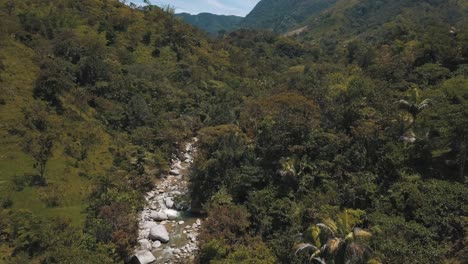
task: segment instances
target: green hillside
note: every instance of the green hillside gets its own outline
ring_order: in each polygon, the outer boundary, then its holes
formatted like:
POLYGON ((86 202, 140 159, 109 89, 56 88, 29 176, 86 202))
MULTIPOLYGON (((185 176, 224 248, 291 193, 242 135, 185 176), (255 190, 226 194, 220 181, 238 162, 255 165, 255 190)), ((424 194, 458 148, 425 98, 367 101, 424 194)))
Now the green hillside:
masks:
POLYGON ((207 13, 201 13, 196 15, 192 15, 187 13, 180 13, 175 16, 182 18, 185 22, 197 27, 207 32, 212 34, 216 34, 221 31, 230 31, 236 28, 236 27, 243 18, 238 16, 232 16, 218 15, 207 13))
POLYGON ((183 21, 170 11, 153 6, 138 7, 111 0, 28 0, 24 1, 0 0, 0 263, 125 263, 138 243, 138 213, 144 205, 143 194, 152 188, 158 177, 168 172, 171 156, 190 138, 198 136, 197 153, 190 175, 190 201, 193 209, 203 212, 195 263, 303 264, 310 263, 465 263, 468 258, 468 168, 468 3, 454 0, 375 1, 371 0, 303 1, 261 1, 252 14, 262 14, 255 27, 283 32, 307 25, 301 34, 289 37, 270 31, 247 29, 236 30, 213 40, 183 21))
POLYGON ((335 3, 337 0, 261 0, 256 6, 246 17, 240 24, 243 27, 270 30, 282 33, 296 28, 303 24, 308 18, 325 10, 335 3))

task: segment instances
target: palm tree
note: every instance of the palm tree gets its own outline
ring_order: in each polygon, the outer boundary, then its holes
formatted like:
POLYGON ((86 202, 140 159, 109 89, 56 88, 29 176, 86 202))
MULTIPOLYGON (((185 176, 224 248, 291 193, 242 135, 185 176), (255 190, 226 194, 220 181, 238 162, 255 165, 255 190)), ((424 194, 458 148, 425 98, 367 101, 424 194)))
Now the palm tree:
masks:
POLYGON ((405 142, 412 143, 416 142, 416 135, 413 131, 413 128, 416 122, 417 117, 423 110, 432 106, 432 101, 429 99, 425 99, 418 103, 419 99, 419 91, 415 88, 412 93, 413 102, 405 100, 400 100, 398 103, 398 107, 402 110, 410 114, 410 117, 406 120, 408 125, 405 129, 405 133, 399 139, 405 142))
POLYGON ((415 103, 411 103, 405 100, 400 100, 399 103, 399 108, 402 110, 404 110, 411 114, 413 123, 414 123, 415 120, 418 114, 428 107, 432 106, 432 102, 430 99, 426 99, 419 103, 420 104, 415 103))
POLYGON ((346 210, 339 215, 339 220, 336 222, 331 219, 327 219, 320 223, 312 226, 308 229, 309 235, 308 242, 302 242, 296 245, 295 256, 302 252, 307 251, 310 255, 309 259, 310 263, 321 264, 331 263, 338 264, 366 263, 371 258, 372 250, 366 244, 371 237, 371 233, 358 227, 350 227, 357 222, 357 218, 353 217, 354 210, 346 210))

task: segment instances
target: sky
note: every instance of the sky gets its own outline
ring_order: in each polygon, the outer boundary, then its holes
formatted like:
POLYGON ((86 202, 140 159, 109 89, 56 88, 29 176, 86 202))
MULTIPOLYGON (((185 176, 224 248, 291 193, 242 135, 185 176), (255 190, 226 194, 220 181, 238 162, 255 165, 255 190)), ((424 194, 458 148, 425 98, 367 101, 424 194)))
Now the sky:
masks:
MULTIPOLYGON (((169 5, 175 8, 177 13, 185 12, 192 14, 197 14, 202 12, 206 12, 215 14, 230 15, 246 16, 254 7, 260 0, 150 0, 151 4, 161 6, 165 6, 169 5)), ((143 0, 128 0, 136 4, 143 4, 143 0)))

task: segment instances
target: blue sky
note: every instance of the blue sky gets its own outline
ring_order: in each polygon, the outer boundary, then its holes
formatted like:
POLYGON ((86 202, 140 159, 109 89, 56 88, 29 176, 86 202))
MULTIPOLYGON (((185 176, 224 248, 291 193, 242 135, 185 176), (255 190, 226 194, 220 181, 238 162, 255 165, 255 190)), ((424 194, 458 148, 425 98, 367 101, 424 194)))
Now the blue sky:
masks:
MULTIPOLYGON (((152 4, 160 6, 165 6, 169 5, 175 8, 177 13, 184 12, 193 14, 197 14, 203 12, 207 12, 215 14, 234 15, 244 16, 250 12, 253 8, 260 0, 149 0, 152 4)), ((142 4, 144 0, 128 0, 136 4, 142 4)))

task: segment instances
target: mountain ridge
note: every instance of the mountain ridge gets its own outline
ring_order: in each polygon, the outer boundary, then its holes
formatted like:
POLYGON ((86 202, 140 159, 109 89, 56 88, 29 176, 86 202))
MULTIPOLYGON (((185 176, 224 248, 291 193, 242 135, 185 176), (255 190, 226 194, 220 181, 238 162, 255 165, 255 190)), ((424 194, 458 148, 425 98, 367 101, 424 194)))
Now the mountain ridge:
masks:
POLYGON ((215 34, 221 31, 228 31, 232 30, 236 28, 240 21, 242 21, 243 17, 232 15, 220 15, 205 12, 194 15, 187 13, 179 13, 175 16, 182 18, 185 22, 202 29, 207 32, 211 34, 215 34))

